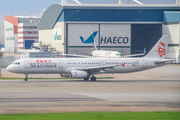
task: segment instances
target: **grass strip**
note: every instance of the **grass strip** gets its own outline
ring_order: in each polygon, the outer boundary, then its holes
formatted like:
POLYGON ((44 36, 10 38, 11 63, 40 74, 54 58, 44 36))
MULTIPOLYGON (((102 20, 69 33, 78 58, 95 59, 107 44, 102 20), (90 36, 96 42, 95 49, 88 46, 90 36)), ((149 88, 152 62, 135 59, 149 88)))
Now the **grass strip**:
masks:
MULTIPOLYGON (((76 79, 74 78, 36 78, 28 77, 28 79, 76 79)), ((6 80, 19 79, 25 79, 23 78, 14 78, 4 77, 0 77, 0 80, 6 80)), ((113 79, 115 77, 97 77, 97 79, 113 79)))
POLYGON ((1 68, 7 68, 9 66, 4 66, 1 68))
POLYGON ((85 113, 51 113, 33 114, 1 114, 0 116, 0 120, 180 120, 180 112, 87 112, 89 113, 83 112, 85 113))

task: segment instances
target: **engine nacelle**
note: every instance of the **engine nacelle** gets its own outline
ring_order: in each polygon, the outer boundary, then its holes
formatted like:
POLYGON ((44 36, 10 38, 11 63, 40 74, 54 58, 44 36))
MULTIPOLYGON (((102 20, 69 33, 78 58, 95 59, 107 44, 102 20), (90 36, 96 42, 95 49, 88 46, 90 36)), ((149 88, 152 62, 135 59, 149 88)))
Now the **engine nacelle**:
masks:
POLYGON ((62 77, 71 77, 69 73, 64 73, 60 74, 61 76, 62 77))
POLYGON ((70 73, 71 74, 71 78, 86 78, 88 75, 89 74, 85 71, 72 70, 70 73))

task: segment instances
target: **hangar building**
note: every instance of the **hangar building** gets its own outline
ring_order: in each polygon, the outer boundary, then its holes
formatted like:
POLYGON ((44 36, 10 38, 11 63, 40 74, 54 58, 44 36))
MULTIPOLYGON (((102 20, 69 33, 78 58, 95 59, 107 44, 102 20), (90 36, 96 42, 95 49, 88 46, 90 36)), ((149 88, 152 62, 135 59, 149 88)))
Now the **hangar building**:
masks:
POLYGON ((65 5, 57 4, 53 4, 47 9, 41 18, 38 24, 39 36, 39 41, 43 44, 50 44, 62 53, 71 54, 77 53, 78 54, 82 54, 88 52, 92 52, 93 45, 87 42, 90 37, 93 33, 95 34, 94 39, 96 43, 97 48, 103 50, 107 50, 120 51, 126 54, 136 54, 143 51, 144 46, 148 52, 161 37, 163 35, 171 35, 169 42, 168 47, 167 57, 172 58, 176 58, 176 62, 180 62, 180 6, 178 5, 121 5, 115 4, 111 5, 83 4, 69 4, 65 5))

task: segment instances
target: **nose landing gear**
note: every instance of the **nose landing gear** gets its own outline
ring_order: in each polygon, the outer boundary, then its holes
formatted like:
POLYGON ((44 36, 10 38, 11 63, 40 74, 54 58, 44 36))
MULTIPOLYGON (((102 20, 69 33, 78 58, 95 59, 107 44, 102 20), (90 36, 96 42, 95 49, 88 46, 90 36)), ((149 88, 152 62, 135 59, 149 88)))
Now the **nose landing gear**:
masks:
POLYGON ((28 81, 28 74, 26 74, 26 76, 24 80, 27 81, 28 81))

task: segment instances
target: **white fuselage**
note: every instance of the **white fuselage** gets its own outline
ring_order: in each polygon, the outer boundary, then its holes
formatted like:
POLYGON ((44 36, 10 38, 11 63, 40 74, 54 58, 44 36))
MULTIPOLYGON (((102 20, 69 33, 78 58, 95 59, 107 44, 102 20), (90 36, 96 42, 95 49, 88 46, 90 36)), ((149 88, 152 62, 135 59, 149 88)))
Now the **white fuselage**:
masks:
POLYGON ((53 74, 68 73, 72 70, 84 68, 93 67, 105 66, 116 65, 118 65, 112 68, 108 68, 102 69, 97 73, 95 74, 106 73, 126 73, 140 71, 156 67, 158 67, 158 65, 154 64, 155 59, 145 58, 90 58, 92 59, 88 58, 25 58, 27 59, 23 59, 15 61, 13 65, 12 63, 7 69, 11 72, 23 74, 53 74))
POLYGON ((92 52, 92 56, 96 57, 100 57, 111 58, 117 58, 121 57, 120 53, 116 51, 106 51, 100 50, 96 50, 92 52))

